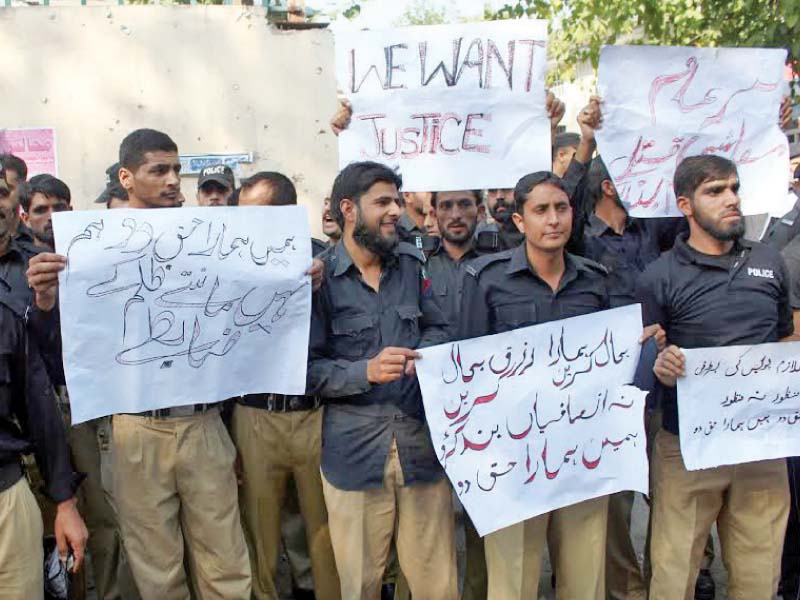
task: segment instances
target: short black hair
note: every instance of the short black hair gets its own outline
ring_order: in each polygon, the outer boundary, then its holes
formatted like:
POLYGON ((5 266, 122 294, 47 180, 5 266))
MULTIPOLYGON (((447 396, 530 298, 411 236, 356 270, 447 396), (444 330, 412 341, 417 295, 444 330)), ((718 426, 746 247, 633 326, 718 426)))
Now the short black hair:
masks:
POLYGON ((21 180, 24 181, 27 179, 28 169, 24 160, 19 157, 12 154, 0 154, 0 162, 6 171, 10 170, 16 172, 21 180))
POLYGON ((693 156, 683 159, 674 172, 673 185, 676 198, 683 196, 692 199, 697 188, 707 181, 726 178, 732 175, 738 175, 735 163, 724 157, 712 154, 693 156))
MULTIPOLYGON (((474 195, 477 205, 481 205, 483 201, 483 190, 476 190, 474 189, 469 191, 474 195)), ((450 190, 443 190, 439 192, 432 192, 431 202, 433 207, 436 208, 437 197, 438 193, 442 193, 450 190)))
POLYGON ((586 177, 586 188, 587 209, 593 211, 598 201, 602 196, 602 183, 605 181, 613 181, 602 159, 598 156, 592 161, 586 177))
POLYGON ((178 148, 174 141, 165 133, 151 129, 139 129, 132 132, 125 137, 122 142, 119 149, 119 162, 120 166, 129 170, 134 171, 145 162, 145 154, 149 152, 177 152, 178 148))
POLYGON ((69 205, 71 202, 71 194, 67 185, 61 180, 49 174, 42 174, 32 177, 28 182, 22 182, 19 187, 19 200, 22 207, 26 213, 30 210, 32 199, 35 194, 40 193, 49 198, 57 198, 63 200, 69 205))
POLYGON ((553 142, 552 151, 554 157, 560 149, 568 147, 577 147, 580 143, 581 138, 579 134, 570 132, 563 132, 555 135, 553 142))
POLYGON ((250 188, 262 181, 267 182, 271 185, 274 192, 273 206, 297 205, 297 194, 296 189, 292 181, 285 175, 279 172, 265 171, 255 173, 255 174, 241 181, 240 187, 236 192, 236 201, 238 206, 238 201, 241 190, 250 188))
POLYGON ((524 176, 519 180, 514 189, 515 212, 522 214, 526 202, 531 191, 539 185, 548 184, 558 188, 568 195, 562 179, 550 171, 538 171, 524 176))
POLYGON ((395 185, 399 191, 402 186, 402 178, 399 174, 383 164, 370 161, 350 163, 340 171, 334 181, 330 199, 330 211, 332 216, 344 231, 344 219, 339 203, 344 199, 349 199, 358 204, 362 196, 376 183, 382 182, 395 185))

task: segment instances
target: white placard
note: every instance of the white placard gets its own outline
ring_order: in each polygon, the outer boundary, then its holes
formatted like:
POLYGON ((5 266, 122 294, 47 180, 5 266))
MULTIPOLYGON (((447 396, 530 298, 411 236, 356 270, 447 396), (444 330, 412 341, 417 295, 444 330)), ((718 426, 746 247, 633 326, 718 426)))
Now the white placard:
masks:
POLYGON ((400 169, 406 191, 432 191, 514 187, 520 177, 533 171, 551 168, 550 123, 545 109, 546 21, 518 20, 446 25, 424 26, 367 31, 339 30, 335 38, 338 87, 352 103, 353 115, 350 127, 339 136, 339 160, 341 168, 354 161, 374 160, 400 169))
POLYGON ((674 170, 684 157, 716 153, 736 162, 741 183, 742 209, 745 215, 767 213, 781 217, 788 183, 789 163, 788 141, 778 124, 780 103, 787 90, 783 79, 786 51, 778 49, 665 47, 647 46, 609 46, 602 49, 598 72, 598 90, 603 99, 604 126, 597 132, 598 147, 621 198, 633 217, 681 216, 676 204, 673 183, 674 170))
POLYGON ((648 491, 648 471, 643 413, 646 393, 631 385, 640 353, 639 339, 642 333, 640 305, 635 305, 420 350, 422 357, 416 365, 434 448, 460 499, 481 536, 564 506, 624 490, 648 491))
POLYGON ((218 401, 245 393, 304 394, 310 317, 310 281, 306 273, 311 263, 310 235, 304 207, 215 207, 148 210, 126 209, 56 213, 53 218, 57 252, 67 257, 69 266, 61 273, 59 295, 65 372, 74 424, 99 416, 218 401))
POLYGON ((683 350, 686 376, 678 379, 678 404, 681 451, 686 468, 692 470, 800 455, 800 342, 683 350))

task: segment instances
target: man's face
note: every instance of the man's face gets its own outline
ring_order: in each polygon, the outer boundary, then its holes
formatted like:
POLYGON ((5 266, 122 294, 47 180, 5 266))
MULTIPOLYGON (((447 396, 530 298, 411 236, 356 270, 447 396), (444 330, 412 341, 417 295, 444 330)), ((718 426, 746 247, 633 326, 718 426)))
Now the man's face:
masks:
POLYGON ((556 153, 553 163, 553 172, 560 177, 563 177, 578 148, 574 146, 561 147, 556 153))
POLYGON ((199 206, 226 206, 233 189, 219 182, 211 180, 206 182, 201 186, 198 189, 196 198, 199 206))
POLYGON ((473 237, 478 222, 478 203, 474 193, 470 190, 463 191, 449 191, 437 193, 437 198, 435 211, 440 234, 446 240, 457 245, 467 244, 473 237))
POLYGON ((406 210, 424 218, 425 214, 425 201, 427 200, 429 204, 432 194, 431 192, 404 192, 403 197, 405 202, 406 210))
POLYGON ((4 188, 0 188, 0 207, 4 214, 5 225, 10 229, 12 237, 19 224, 19 207, 18 196, 16 190, 12 191, 4 188))
POLYGON ((12 202, 10 198, 11 194, 9 190, 0 186, 0 251, 5 251, 5 245, 16 232, 16 223, 13 214, 17 210, 12 208, 12 202))
POLYGON ((425 216, 424 225, 424 229, 427 235, 433 237, 440 237, 440 232, 437 220, 436 212, 433 206, 432 198, 434 194, 430 194, 428 198, 423 203, 425 216))
POLYGON ((523 214, 514 213, 513 218, 520 232, 525 235, 527 245, 534 249, 545 252, 561 252, 566 245, 570 236, 572 225, 572 211, 567 194, 557 187, 547 183, 537 185, 529 194, 523 208, 523 214))
POLYGON ((740 199, 738 195, 739 183, 737 175, 733 174, 728 177, 706 181, 696 189, 692 199, 679 198, 679 205, 683 205, 685 214, 687 203, 689 214, 700 228, 719 241, 730 241, 741 237, 744 233, 745 225, 740 208, 740 199))
POLYGON ((176 207, 181 206, 182 198, 180 191, 180 161, 177 152, 156 151, 144 153, 145 162, 133 171, 123 168, 120 172, 120 182, 129 193, 131 206, 137 208, 153 208, 176 207))
POLYGON ((262 180, 257 182, 253 185, 247 188, 242 188, 239 193, 239 206, 271 206, 274 202, 275 191, 274 186, 268 181, 262 180))
POLYGON ((107 207, 108 209, 127 208, 129 205, 127 198, 114 197, 112 196, 109 202, 107 207))
POLYGON ((341 230, 337 222, 332 218, 330 210, 330 198, 325 198, 323 203, 322 222, 322 228, 324 235, 333 240, 337 240, 341 238, 341 230))
POLYGON ((490 189, 487 193, 487 204, 489 212, 493 219, 499 223, 504 224, 511 220, 511 216, 514 210, 513 189, 490 189))
POLYGON ((53 197, 49 197, 37 192, 33 195, 29 209, 27 213, 23 213, 22 218, 26 226, 30 228, 36 241, 50 248, 54 248, 54 238, 52 224, 52 213, 71 210, 71 207, 67 201, 61 198, 53 197))
POLYGON ((374 253, 383 256, 391 253, 398 243, 397 224, 399 218, 402 213, 402 201, 396 186, 392 183, 382 182, 375 182, 357 203, 344 199, 341 204, 352 203, 352 208, 347 210, 346 223, 352 223, 354 219, 352 234, 355 242, 374 253))

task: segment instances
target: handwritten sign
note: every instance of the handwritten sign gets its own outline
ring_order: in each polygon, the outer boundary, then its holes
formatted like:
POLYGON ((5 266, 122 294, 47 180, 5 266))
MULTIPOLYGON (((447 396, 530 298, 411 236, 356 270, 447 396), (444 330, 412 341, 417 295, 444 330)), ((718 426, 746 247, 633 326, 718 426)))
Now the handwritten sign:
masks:
POLYGON ((58 176, 56 136, 54 128, 26 128, 22 129, 0 129, 0 153, 13 154, 24 160, 28 168, 28 178, 42 173, 58 176))
POLYGON ((416 366, 433 443, 440 461, 481 536, 532 517, 585 500, 625 490, 647 492, 648 472, 643 417, 645 393, 631 385, 640 353, 639 338, 642 332, 640 305, 635 305, 425 349, 416 366))
POLYGON ((104 415, 218 401, 245 393, 304 394, 310 315, 310 280, 305 274, 311 263, 310 235, 304 207, 220 207, 147 210, 82 211, 56 214, 53 220, 57 251, 68 258, 68 267, 60 276, 60 305, 65 370, 74 423, 104 415))
POLYGON ((687 156, 714 154, 726 157, 736 163, 741 181, 742 210, 746 214, 779 214, 786 194, 789 156, 787 138, 780 130, 778 119, 781 98, 786 93, 783 75, 786 50, 740 48, 728 49, 632 46, 609 46, 602 49, 598 72, 598 90, 604 101, 604 123, 597 136, 599 150, 611 174, 620 197, 633 217, 679 216, 672 183, 676 166, 687 156))
POLYGON ((449 25, 424 26, 368 31, 339 31, 336 36, 337 85, 352 102, 353 115, 350 127, 339 136, 339 157, 342 168, 353 161, 374 160, 400 169, 406 191, 428 191, 513 187, 521 176, 532 171, 551 168, 550 126, 545 107, 546 21, 518 20, 449 25))
POLYGON ((686 376, 678 379, 678 403, 681 451, 687 470, 697 470, 719 466, 800 455, 800 342, 683 350, 686 360, 686 376))

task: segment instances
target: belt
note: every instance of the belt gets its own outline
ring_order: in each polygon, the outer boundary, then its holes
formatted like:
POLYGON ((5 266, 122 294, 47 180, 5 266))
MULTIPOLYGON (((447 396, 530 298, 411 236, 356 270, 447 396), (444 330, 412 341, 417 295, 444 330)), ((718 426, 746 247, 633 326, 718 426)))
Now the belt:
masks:
POLYGON ((182 406, 159 409, 137 413, 126 413, 131 415, 161 419, 183 417, 188 417, 197 414, 205 413, 217 407, 217 403, 199 404, 182 406))
POLYGON ((275 412, 288 412, 313 410, 317 408, 321 405, 321 399, 317 396, 293 395, 288 395, 268 393, 261 394, 248 394, 243 396, 237 400, 238 403, 246 406, 263 409, 275 412))

